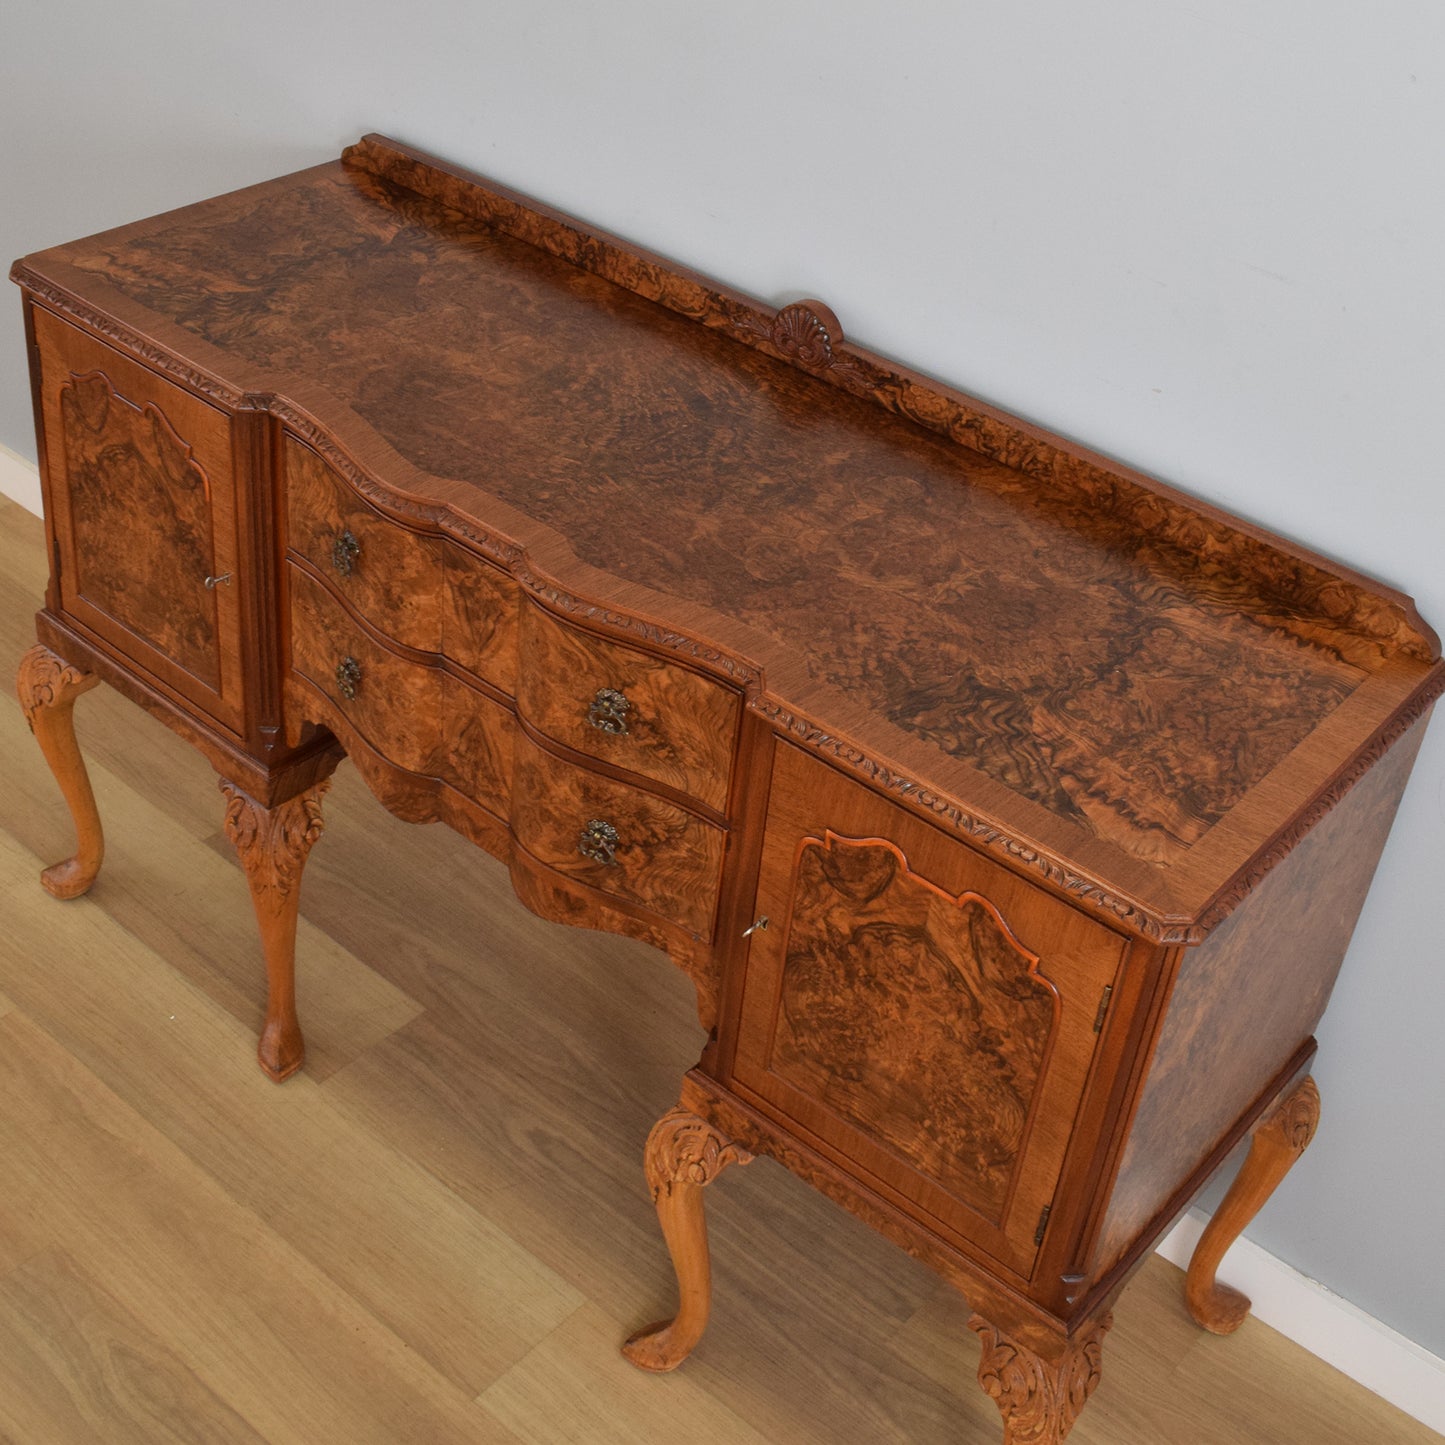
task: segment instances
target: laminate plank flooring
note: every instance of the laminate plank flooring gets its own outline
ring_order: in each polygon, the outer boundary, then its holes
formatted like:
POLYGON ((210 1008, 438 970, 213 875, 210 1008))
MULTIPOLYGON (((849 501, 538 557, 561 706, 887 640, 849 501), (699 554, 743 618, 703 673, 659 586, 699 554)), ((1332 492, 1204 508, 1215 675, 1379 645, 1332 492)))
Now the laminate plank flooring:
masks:
MULTIPOLYGON (((206 763, 153 719, 101 688, 76 710, 107 828, 108 860, 91 896, 61 905, 39 890, 36 873, 70 846, 64 809, 12 698, 0 703, 0 1442, 27 1445, 296 1442, 300 1445, 644 1445, 683 1438, 711 1445, 998 1445, 998 1414, 974 1382, 977 1354, 964 1302, 919 1265, 767 1160, 730 1172, 709 1194, 718 1299, 709 1337, 677 1375, 646 1377, 620 1359, 621 1338, 671 1305, 671 1273, 640 1175, 641 1144, 703 1042, 686 979, 641 944, 536 921, 513 898, 503 869, 447 830, 393 820, 343 765, 302 889, 301 1000, 312 1056, 306 1073, 277 1088, 254 1065, 263 982, 246 887, 220 830, 221 801, 206 763)), ((1227 1341, 1201 1334, 1182 1311, 1178 1271, 1154 1259, 1125 1294, 1105 1350, 1105 1379, 1071 1438, 1083 1445, 1440 1445, 1435 1435, 1253 1320, 1227 1341)), ((19 659, 45 579, 40 524, 0 500, 0 656, 19 659)))

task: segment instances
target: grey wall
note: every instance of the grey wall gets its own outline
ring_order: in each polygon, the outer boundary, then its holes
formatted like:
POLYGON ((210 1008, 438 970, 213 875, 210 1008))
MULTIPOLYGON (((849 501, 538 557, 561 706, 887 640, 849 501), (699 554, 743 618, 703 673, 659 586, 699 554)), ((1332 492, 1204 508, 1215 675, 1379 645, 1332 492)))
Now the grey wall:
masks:
MULTIPOLYGON (((1445 498, 1436 457, 1445 309, 1445 11, 1432 0, 1225 0, 1184 8, 1151 0, 894 2, 477 0, 253 1, 244 7, 8 0, 0 20, 1 250, 6 258, 323 159, 369 128, 434 149, 775 302, 815 294, 835 307, 849 335, 1371 571, 1418 597, 1425 616, 1445 626, 1445 498)), ((1319 1139, 1251 1233, 1258 1243, 1442 1355, 1440 1199, 1445 1198, 1445 991, 1434 890, 1445 876, 1445 723, 1425 749, 1322 1033, 1318 1076, 1326 1103, 1319 1139)), ((0 442, 34 456, 17 309, 0 336, 0 442)))

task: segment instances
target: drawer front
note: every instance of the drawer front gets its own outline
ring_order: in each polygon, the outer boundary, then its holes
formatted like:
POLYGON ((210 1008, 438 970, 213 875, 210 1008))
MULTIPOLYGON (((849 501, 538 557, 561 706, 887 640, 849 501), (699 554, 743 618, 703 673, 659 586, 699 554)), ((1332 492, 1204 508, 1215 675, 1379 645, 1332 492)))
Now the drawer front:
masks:
POLYGON ((790 745, 777 746, 756 908, 771 924, 751 935, 734 1069, 737 1084, 763 1107, 801 1125, 839 1160, 920 1216, 940 1221, 1025 1277, 1032 1266, 1042 1211, 1053 1199, 1099 1038, 1094 1025, 1125 953, 1125 940, 946 834, 790 745))
POLYGON ((522 846, 558 872, 644 908, 705 941, 712 936, 724 842, 723 830, 655 795, 568 764, 519 733, 516 739, 512 828, 522 846))
POLYGON ((318 689, 376 751, 402 768, 427 775, 433 772, 441 742, 441 672, 398 656, 373 640, 318 583, 293 564, 287 569, 290 586, 292 669, 318 689))
POLYGON ((237 561, 236 501, 230 419, 224 412, 38 307, 34 313, 39 356, 47 503, 58 544, 61 607, 116 652, 147 670, 210 717, 237 733, 242 723, 241 577, 237 561))
POLYGON ((740 712, 740 694, 681 666, 566 625, 540 607, 529 605, 523 611, 518 711, 539 731, 565 745, 681 791, 720 813, 725 809, 740 712))
POLYGON ((440 652, 442 632, 443 563, 440 539, 410 531, 372 509, 309 447, 288 435, 285 442, 288 543, 293 552, 309 561, 353 608, 382 633, 418 651, 440 652))

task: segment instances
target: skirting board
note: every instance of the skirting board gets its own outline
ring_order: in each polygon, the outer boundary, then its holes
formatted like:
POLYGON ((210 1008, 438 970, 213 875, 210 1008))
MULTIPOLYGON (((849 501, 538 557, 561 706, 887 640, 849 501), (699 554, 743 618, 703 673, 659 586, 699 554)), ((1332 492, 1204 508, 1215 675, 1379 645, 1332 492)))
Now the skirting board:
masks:
MULTIPOLYGON (((1288 1266, 1243 1237, 1229 1250, 1218 1271, 1219 1280, 1243 1291, 1252 1301, 1252 1315, 1438 1433, 1445 1434, 1445 1362, 1320 1284, 1288 1266)), ((1186 1267, 1209 1217, 1191 1209, 1159 1244, 1157 1253, 1182 1269, 1186 1267)))
MULTIPOLYGON (((1254 1316, 1431 1428, 1445 1435, 1445 1362, 1243 1238, 1231 1249, 1220 1270, 1220 1278, 1244 1290, 1252 1299, 1254 1316)), ((36 467, 0 443, 0 492, 38 515, 41 510, 41 491, 36 467)), ((1206 1222, 1203 1215, 1190 1210, 1160 1244, 1159 1254, 1184 1269, 1206 1222)))
POLYGON ((42 501, 38 471, 35 465, 0 443, 0 493, 15 501, 36 515, 41 515, 42 501))

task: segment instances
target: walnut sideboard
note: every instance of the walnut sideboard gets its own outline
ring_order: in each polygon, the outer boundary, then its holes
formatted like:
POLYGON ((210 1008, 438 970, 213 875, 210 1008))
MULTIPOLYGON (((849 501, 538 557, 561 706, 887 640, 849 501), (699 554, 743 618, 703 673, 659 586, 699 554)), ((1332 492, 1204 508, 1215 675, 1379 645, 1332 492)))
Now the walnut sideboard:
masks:
POLYGON ((23 259, 11 273, 24 291, 52 573, 19 694, 75 819, 78 851, 42 876, 57 898, 84 893, 102 862, 102 829, 71 725, 74 699, 103 680, 174 727, 214 764, 260 926, 269 986, 259 1059, 276 1080, 303 1064, 293 977, 299 886, 331 771, 345 754, 386 808, 409 820, 443 820, 506 864, 521 900, 542 916, 646 939, 691 977, 707 1041, 645 1147, 645 1168, 680 1285, 679 1311, 624 1344, 636 1365, 670 1370, 699 1342, 711 1302, 702 1190, 730 1165, 770 1155, 941 1273, 966 1295, 983 1346, 979 1373, 1013 1443, 1062 1441, 1097 1382, 1111 1308, 1133 1269, 1245 1135, 1254 1142, 1187 1275, 1187 1305, 1207 1329, 1237 1328, 1249 1302, 1213 1278, 1221 1255, 1310 1140, 1318 1115, 1313 1036, 1445 674, 1436 637, 1403 595, 848 343, 822 303, 767 307, 441 161, 370 135, 338 161, 23 259))

